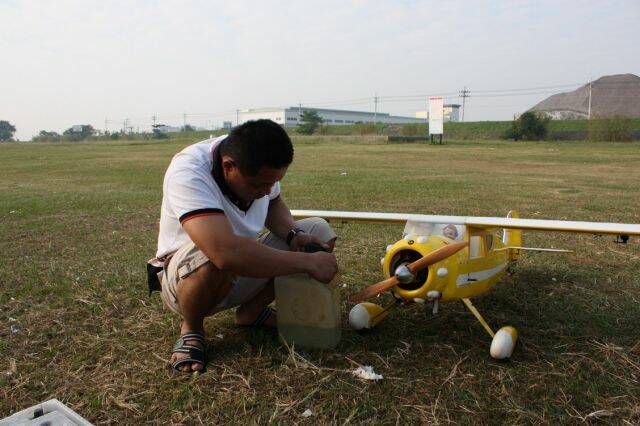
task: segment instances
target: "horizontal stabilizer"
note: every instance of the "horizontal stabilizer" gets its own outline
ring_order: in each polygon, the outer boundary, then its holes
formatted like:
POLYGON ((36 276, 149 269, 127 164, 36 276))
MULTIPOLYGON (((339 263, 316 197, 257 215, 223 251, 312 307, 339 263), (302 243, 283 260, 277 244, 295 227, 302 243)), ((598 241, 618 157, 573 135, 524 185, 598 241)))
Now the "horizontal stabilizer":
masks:
POLYGON ((567 253, 573 253, 573 250, 558 249, 548 248, 543 248, 521 247, 509 246, 501 248, 493 250, 496 251, 502 251, 512 249, 522 250, 529 251, 552 252, 567 253))

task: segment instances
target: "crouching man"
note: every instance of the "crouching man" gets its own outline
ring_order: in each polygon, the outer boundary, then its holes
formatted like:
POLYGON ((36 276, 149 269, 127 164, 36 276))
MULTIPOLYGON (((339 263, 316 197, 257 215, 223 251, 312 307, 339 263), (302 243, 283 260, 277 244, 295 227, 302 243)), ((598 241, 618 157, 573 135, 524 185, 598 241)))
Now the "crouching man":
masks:
POLYGON ((257 326, 276 326, 276 312, 267 306, 274 300, 273 277, 304 272, 324 283, 330 283, 337 271, 336 257, 331 253, 337 236, 324 219, 314 218, 295 221, 280 194, 280 183, 293 159, 293 146, 286 132, 277 124, 269 120, 256 120, 236 127, 230 134, 191 145, 175 155, 165 174, 157 256, 164 268, 161 278, 161 297, 167 307, 183 317, 180 335, 173 349, 171 364, 174 369, 183 372, 204 371, 206 363, 203 321, 205 317, 236 306, 235 322, 240 325, 257 326), (301 249, 313 241, 328 250, 308 253, 301 249), (258 236, 265 227, 269 232, 258 236))

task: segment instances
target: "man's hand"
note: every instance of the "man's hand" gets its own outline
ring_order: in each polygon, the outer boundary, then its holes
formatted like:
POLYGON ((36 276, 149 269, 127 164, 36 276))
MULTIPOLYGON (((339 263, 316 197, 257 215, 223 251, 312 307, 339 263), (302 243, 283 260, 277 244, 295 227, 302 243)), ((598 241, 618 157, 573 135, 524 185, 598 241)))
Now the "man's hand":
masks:
POLYGON ((292 251, 303 251, 304 246, 309 243, 314 242, 322 246, 325 250, 329 251, 330 247, 326 243, 322 241, 317 237, 313 235, 302 232, 300 232, 292 239, 290 247, 292 251))
POLYGON ((332 280, 338 271, 337 261, 333 253, 319 251, 319 252, 306 254, 309 260, 307 273, 315 279, 326 284, 332 280))

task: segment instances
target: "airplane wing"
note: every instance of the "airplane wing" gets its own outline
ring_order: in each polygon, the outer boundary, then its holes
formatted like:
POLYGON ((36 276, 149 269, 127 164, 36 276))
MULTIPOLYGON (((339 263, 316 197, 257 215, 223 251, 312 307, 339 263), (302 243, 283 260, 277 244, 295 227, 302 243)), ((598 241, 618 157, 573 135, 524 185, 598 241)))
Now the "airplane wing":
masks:
POLYGON ((402 223, 410 221, 430 223, 463 225, 476 228, 487 229, 500 228, 541 231, 569 232, 599 234, 630 235, 640 235, 640 224, 631 224, 550 220, 528 219, 500 217, 476 217, 391 213, 361 212, 333 211, 307 210, 291 210, 292 215, 296 218, 319 217, 349 221, 364 221, 402 223))

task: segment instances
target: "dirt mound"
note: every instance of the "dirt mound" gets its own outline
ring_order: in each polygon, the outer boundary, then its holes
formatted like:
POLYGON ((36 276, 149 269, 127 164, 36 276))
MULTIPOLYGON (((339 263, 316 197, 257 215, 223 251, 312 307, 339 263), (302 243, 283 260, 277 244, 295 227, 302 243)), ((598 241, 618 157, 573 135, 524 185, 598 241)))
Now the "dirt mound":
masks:
MULTIPOLYGON (((617 75, 605 76, 592 82, 591 116, 607 116, 617 114, 636 118, 640 117, 640 77, 633 74, 621 74, 617 75)), ((588 114, 589 94, 589 83, 571 92, 553 95, 534 106, 531 110, 541 111, 545 112, 555 119, 576 119, 587 118, 588 114)))

